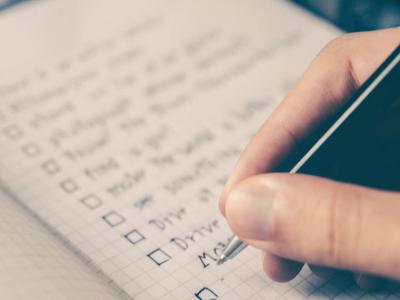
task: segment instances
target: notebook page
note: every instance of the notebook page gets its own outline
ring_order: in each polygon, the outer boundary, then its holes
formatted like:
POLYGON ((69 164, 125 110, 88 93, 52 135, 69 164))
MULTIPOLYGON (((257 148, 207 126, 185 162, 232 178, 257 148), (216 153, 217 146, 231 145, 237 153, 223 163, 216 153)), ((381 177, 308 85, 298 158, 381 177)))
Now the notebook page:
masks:
POLYGON ((93 299, 112 300, 125 299, 118 295, 117 291, 113 289, 90 268, 68 250, 60 241, 53 236, 22 208, 4 193, 0 190, 0 298, 10 300, 33 300, 93 299))
POLYGON ((319 281, 306 270, 290 284, 274 284, 263 275, 258 252, 250 248, 225 265, 217 266, 216 259, 231 233, 217 209, 217 198, 232 167, 249 138, 287 92, 313 57, 325 43, 338 34, 336 30, 284 1, 263 0, 201 1, 97 1, 59 0, 37 3, 0 19, 0 31, 9 41, 2 53, 0 78, 1 114, 0 154, 1 178, 20 200, 69 241, 130 295, 137 299, 250 299, 343 297, 358 298, 364 295, 339 278, 327 282, 319 281), (8 34, 7 28, 13 28, 13 34, 8 34))

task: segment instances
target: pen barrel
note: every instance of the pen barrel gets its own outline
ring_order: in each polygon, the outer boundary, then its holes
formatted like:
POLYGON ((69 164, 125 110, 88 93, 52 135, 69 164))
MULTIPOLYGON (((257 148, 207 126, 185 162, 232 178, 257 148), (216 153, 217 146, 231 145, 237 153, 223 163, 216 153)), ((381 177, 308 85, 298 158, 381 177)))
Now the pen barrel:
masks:
POLYGON ((339 181, 359 184, 371 187, 392 190, 400 190, 400 133, 400 47, 397 47, 389 57, 375 72, 355 93, 349 100, 345 101, 345 105, 330 123, 328 127, 324 125, 317 129, 319 138, 311 137, 313 144, 307 146, 307 151, 300 147, 303 151, 300 156, 298 152, 286 160, 281 166, 279 171, 295 173, 302 173, 330 178, 339 181))
MULTIPOLYGON (((323 124, 285 160, 274 170, 278 172, 302 173, 326 177, 340 181, 393 190, 400 190, 400 128, 400 44, 385 61, 345 104, 336 117, 323 124)), ((224 250, 220 261, 223 262, 234 257, 248 245, 234 236, 224 250)))
POLYGON ((233 236, 232 238, 224 250, 224 256, 229 257, 227 258, 231 259, 237 255, 239 253, 245 248, 247 247, 247 244, 239 239, 237 236, 233 236))

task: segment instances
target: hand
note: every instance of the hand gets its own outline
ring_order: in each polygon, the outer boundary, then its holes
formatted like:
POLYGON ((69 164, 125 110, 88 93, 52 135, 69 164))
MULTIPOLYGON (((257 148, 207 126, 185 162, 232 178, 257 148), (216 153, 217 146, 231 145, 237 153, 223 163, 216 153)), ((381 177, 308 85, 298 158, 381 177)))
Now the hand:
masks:
MULTIPOLYGON (((264 253, 264 270, 273 280, 286 281, 297 275, 304 263, 308 263, 315 273, 326 276, 332 273, 332 268, 357 272, 356 281, 361 287, 370 287, 374 285, 373 277, 359 274, 366 273, 400 280, 400 193, 370 189, 311 176, 265 173, 273 169, 300 143, 308 136, 317 125, 337 111, 345 101, 373 72, 400 42, 400 28, 379 31, 344 35, 329 43, 316 58, 291 92, 255 135, 243 153, 230 178, 220 199, 220 208, 233 231, 249 244, 261 249, 264 253)), ((397 141, 400 141, 399 129, 400 115, 393 119, 391 132, 397 133, 397 141)))

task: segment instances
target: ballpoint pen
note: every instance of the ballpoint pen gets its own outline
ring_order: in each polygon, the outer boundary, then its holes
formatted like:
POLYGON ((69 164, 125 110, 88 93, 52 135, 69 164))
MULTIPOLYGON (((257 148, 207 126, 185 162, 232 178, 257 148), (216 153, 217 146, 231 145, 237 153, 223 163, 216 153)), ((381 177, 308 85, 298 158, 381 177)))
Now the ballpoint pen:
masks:
MULTIPOLYGON (((354 94, 334 118, 321 125, 305 143, 302 149, 296 149, 274 172, 301 173, 325 177, 344 182, 349 182, 364 185, 371 187, 392 190, 400 190, 400 164, 390 161, 390 157, 385 152, 381 141, 373 136, 377 125, 383 122, 385 116, 395 105, 400 106, 400 44, 392 53, 354 94)), ((247 245, 236 236, 232 236, 228 243, 217 261, 219 265, 234 257, 244 249, 247 245)))

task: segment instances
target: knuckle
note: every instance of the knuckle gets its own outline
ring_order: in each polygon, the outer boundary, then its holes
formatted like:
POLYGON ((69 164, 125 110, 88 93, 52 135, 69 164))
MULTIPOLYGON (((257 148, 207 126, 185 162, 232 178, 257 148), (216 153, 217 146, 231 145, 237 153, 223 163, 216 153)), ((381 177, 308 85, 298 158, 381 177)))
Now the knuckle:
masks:
POLYGON ((326 249, 323 255, 322 259, 326 264, 341 267, 350 265, 354 265, 354 255, 359 239, 362 220, 362 210, 361 201, 357 201, 357 197, 351 189, 342 190, 344 189, 334 189, 331 194, 327 202, 328 208, 327 225, 327 229, 325 238, 326 242, 326 249))
POLYGON ((326 237, 326 244, 327 246, 324 259, 328 264, 330 263, 336 265, 340 264, 340 258, 338 254, 338 212, 337 206, 339 201, 336 189, 334 190, 329 198, 327 202, 328 218, 326 219, 328 223, 327 228, 326 237))
MULTIPOLYGON (((290 225, 288 228, 288 224, 290 224, 290 216, 293 207, 293 203, 294 199, 286 197, 285 195, 280 195, 276 194, 274 200, 275 201, 271 201, 270 208, 268 223, 268 237, 270 241, 274 241, 277 245, 278 244, 284 245, 290 243, 290 225), (289 216, 289 222, 287 221, 289 216)), ((276 174, 275 177, 279 179, 279 183, 275 184, 274 180, 269 180, 270 186, 276 187, 282 184, 289 184, 284 181, 288 179, 276 174)))
POLYGON ((282 231, 283 225, 281 219, 279 216, 279 212, 277 212, 277 207, 276 203, 273 203, 271 207, 271 213, 270 218, 268 222, 268 230, 269 240, 275 241, 277 243, 281 242, 284 238, 284 234, 283 229, 282 231))
POLYGON ((327 44, 324 48, 323 50, 327 51, 332 50, 336 50, 340 49, 345 45, 345 41, 347 37, 346 35, 342 35, 340 36, 335 38, 329 42, 327 44))
POLYGON ((353 39, 353 34, 345 34, 335 38, 326 44, 322 49, 318 56, 321 58, 328 59, 332 59, 334 56, 336 60, 339 57, 347 57, 348 55, 349 42, 353 39))

